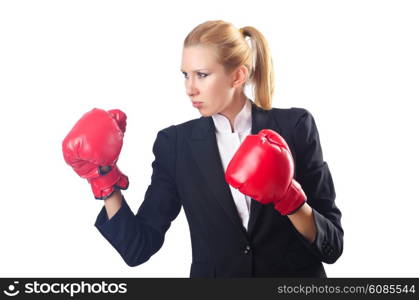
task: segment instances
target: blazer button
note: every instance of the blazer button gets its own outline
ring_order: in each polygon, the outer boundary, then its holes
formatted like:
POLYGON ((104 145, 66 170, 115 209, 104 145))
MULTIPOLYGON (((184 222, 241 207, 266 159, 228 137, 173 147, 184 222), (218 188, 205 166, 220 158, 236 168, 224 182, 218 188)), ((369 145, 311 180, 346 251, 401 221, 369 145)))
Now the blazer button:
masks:
POLYGON ((245 255, 249 254, 251 249, 249 245, 248 244, 244 250, 244 254, 247 254, 245 255))

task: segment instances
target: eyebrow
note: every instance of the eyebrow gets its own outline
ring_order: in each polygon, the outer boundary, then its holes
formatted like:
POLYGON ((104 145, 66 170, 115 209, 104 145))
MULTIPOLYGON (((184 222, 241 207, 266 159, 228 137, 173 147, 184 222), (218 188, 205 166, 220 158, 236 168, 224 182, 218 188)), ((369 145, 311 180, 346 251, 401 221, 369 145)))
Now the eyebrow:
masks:
MULTIPOLYGON (((192 71, 192 72, 196 72, 209 71, 209 69, 205 68, 200 68, 202 69, 197 69, 192 71)), ((181 70, 182 73, 188 73, 182 69, 181 70)))

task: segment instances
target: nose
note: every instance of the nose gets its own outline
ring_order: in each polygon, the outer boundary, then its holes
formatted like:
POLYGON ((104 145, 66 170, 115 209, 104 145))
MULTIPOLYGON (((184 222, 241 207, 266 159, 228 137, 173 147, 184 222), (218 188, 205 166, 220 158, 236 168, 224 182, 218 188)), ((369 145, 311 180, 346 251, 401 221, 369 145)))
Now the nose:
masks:
POLYGON ((195 82, 192 78, 188 80, 187 79, 185 83, 186 91, 187 95, 190 97, 194 97, 198 95, 199 94, 199 90, 197 88, 195 84, 195 82))

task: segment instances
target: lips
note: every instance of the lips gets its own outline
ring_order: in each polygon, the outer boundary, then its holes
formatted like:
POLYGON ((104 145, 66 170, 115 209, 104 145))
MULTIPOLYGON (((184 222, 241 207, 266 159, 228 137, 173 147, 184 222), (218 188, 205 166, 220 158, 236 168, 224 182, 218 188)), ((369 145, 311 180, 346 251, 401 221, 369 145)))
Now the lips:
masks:
POLYGON ((198 108, 202 106, 203 102, 193 101, 192 102, 193 107, 198 108))

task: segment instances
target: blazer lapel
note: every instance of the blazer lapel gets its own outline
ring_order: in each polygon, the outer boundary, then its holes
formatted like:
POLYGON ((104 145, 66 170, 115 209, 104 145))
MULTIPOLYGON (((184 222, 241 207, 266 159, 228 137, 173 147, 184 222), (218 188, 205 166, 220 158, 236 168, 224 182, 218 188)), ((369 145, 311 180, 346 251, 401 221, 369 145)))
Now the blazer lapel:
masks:
MULTIPOLYGON (((251 200, 251 204, 248 228, 247 233, 238 214, 229 186, 225 180, 225 176, 217 144, 215 133, 215 127, 211 117, 201 117, 193 130, 189 141, 192 153, 192 157, 196 162, 208 186, 215 198, 236 227, 245 234, 251 235, 255 227, 256 221, 263 205, 253 199, 251 200)), ((252 102, 252 128, 251 133, 256 134, 263 129, 272 129, 280 133, 280 130, 272 118, 268 111, 261 109, 252 102)))
POLYGON ((225 176, 217 144, 215 133, 215 127, 211 117, 202 117, 197 124, 197 126, 193 129, 190 141, 190 146, 193 158, 196 162, 202 174, 206 181, 206 185, 211 191, 215 198, 236 227, 244 233, 246 233, 245 229, 242 225, 242 223, 235 206, 229 186, 225 180, 225 176))
MULTIPOLYGON (((276 125, 275 121, 271 118, 271 114, 269 114, 269 111, 261 109, 257 105, 252 102, 252 134, 257 134, 260 130, 265 129, 272 129, 280 133, 276 125)), ((257 201, 253 199, 251 200, 250 213, 248 227, 248 235, 252 235, 258 217, 260 213, 261 209, 264 205, 257 201)))

